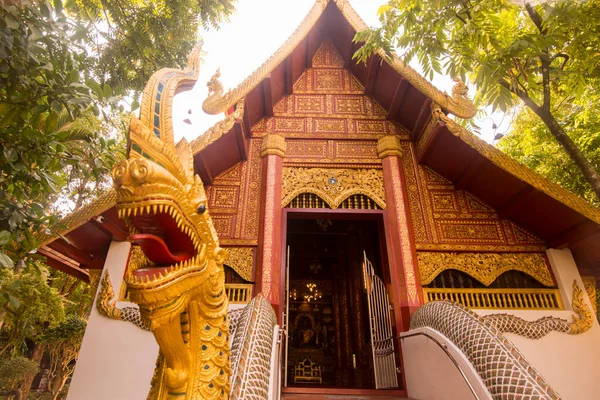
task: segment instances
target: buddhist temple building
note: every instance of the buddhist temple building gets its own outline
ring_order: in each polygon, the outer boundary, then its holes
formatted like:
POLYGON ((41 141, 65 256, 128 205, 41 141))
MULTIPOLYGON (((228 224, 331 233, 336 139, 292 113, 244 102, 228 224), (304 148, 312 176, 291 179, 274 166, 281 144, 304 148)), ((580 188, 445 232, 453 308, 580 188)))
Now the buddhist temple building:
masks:
MULTIPOLYGON (((416 399, 596 399, 600 390, 600 329, 596 315, 596 287, 600 272, 600 210, 520 164, 457 124, 453 117, 472 118, 476 110, 459 80, 450 95, 440 91, 400 59, 373 55, 363 64, 351 59, 360 45, 351 39, 366 26, 346 0, 317 0, 297 29, 271 57, 235 88, 224 92, 217 75, 209 83, 209 96, 202 101, 205 113, 223 115, 223 120, 185 146, 173 143, 171 104, 174 94, 191 89, 200 72, 198 51, 191 54, 188 70, 159 70, 147 84, 139 117, 132 122, 128 157, 147 159, 171 172, 173 156, 190 165, 197 185, 204 188, 205 198, 196 211, 218 236, 218 245, 227 251, 223 264, 231 337, 231 399, 274 399, 294 395, 392 396, 416 399), (257 295, 266 305, 248 318, 236 316, 257 295), (267 329, 266 350, 256 343, 263 333, 267 329), (252 381, 257 374, 268 378, 262 384, 252 381)), ((67 399, 72 400, 169 398, 202 399, 200 394, 161 386, 159 349, 171 361, 152 325, 139 318, 138 297, 125 279, 140 247, 152 262, 162 257, 148 255, 155 247, 178 248, 165 237, 169 229, 161 229, 161 240, 139 238, 155 220, 148 218, 142 223, 116 206, 127 187, 119 173, 113 172, 117 187, 64 219, 50 235, 42 237, 38 252, 46 257, 49 265, 92 283, 97 290, 98 309, 92 311, 67 399)), ((180 316, 184 343, 188 334, 186 311, 180 316)), ((175 241, 186 241, 187 227, 175 241)))

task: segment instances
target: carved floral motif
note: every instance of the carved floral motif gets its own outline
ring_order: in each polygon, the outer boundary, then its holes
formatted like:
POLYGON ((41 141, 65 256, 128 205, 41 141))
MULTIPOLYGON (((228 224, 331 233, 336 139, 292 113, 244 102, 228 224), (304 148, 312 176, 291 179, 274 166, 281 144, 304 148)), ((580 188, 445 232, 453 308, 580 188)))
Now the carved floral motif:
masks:
POLYGON ((547 264, 543 253, 461 253, 439 252, 417 252, 418 263, 421 274, 421 280, 423 285, 431 283, 435 277, 444 270, 453 269, 466 273, 485 285, 488 286, 503 273, 510 270, 515 270, 523 272, 531 276, 543 284, 550 287, 555 285, 554 281, 547 264))
POLYGON ((312 193, 317 195, 325 201, 332 208, 337 208, 342 201, 354 194, 364 194, 376 202, 384 210, 386 206, 382 171, 377 169, 333 169, 317 168, 283 167, 283 177, 282 206, 285 206, 300 193, 312 193))
POLYGON ((225 264, 232 268, 235 271, 244 279, 247 281, 254 282, 253 275, 253 257, 254 247, 228 247, 226 249, 229 255, 225 262, 225 264))

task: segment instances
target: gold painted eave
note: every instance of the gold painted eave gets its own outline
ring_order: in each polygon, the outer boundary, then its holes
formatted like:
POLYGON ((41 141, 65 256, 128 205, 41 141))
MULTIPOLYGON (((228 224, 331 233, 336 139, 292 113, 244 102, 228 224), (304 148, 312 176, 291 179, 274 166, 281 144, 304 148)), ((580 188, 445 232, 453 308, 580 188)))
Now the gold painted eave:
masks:
POLYGON ((523 164, 521 164, 490 144, 486 142, 440 112, 433 114, 438 117, 441 122, 443 122, 451 133, 459 138, 495 165, 524 182, 532 186, 537 190, 545 194, 575 211, 595 223, 600 224, 600 209, 593 206, 585 200, 566 189, 542 176, 523 164))
POLYGON ((62 218, 51 230, 51 234, 41 233, 36 235, 39 242, 38 249, 52 242, 60 237, 60 236, 68 233, 88 222, 91 218, 103 213, 116 205, 116 191, 112 188, 88 204, 62 218))
POLYGON ((192 154, 195 155, 202 151, 232 129, 236 122, 242 118, 244 114, 244 100, 240 100, 236 105, 234 112, 215 124, 206 131, 191 142, 190 145, 192 150, 192 154))
MULTIPOLYGON (((367 25, 346 0, 317 0, 307 15, 294 32, 266 61, 239 85, 225 93, 221 89, 209 94, 203 103, 202 109, 209 114, 217 114, 225 111, 245 96, 265 79, 279 65, 285 60, 306 37, 326 9, 328 3, 333 2, 353 29, 357 32, 367 29, 367 25)), ((404 64, 400 58, 395 56, 389 61, 383 51, 378 51, 379 56, 417 89, 440 105, 447 111, 461 118, 471 118, 476 114, 476 109, 472 102, 466 97, 466 90, 458 91, 451 96, 434 87, 429 81, 412 68, 404 64)), ((461 88, 466 89, 463 83, 461 88)))

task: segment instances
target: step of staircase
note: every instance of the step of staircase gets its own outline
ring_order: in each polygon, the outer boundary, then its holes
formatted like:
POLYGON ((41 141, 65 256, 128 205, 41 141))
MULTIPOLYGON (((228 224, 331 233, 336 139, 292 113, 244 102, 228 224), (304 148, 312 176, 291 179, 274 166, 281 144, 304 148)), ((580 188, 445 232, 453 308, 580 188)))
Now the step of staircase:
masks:
POLYGON ((281 399, 284 400, 321 400, 338 399, 361 400, 410 400, 409 398, 401 396, 380 396, 358 395, 332 395, 298 394, 282 394, 281 399))

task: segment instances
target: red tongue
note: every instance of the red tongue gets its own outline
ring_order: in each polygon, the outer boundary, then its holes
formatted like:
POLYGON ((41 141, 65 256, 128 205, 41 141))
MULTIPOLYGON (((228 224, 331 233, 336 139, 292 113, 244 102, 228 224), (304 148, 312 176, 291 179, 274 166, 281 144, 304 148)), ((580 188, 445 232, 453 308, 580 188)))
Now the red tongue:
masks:
POLYGON ((160 265, 172 265, 189 259, 192 255, 185 252, 179 252, 171 253, 168 247, 160 237, 150 234, 136 234, 132 236, 133 242, 141 247, 147 258, 155 264, 160 265))

